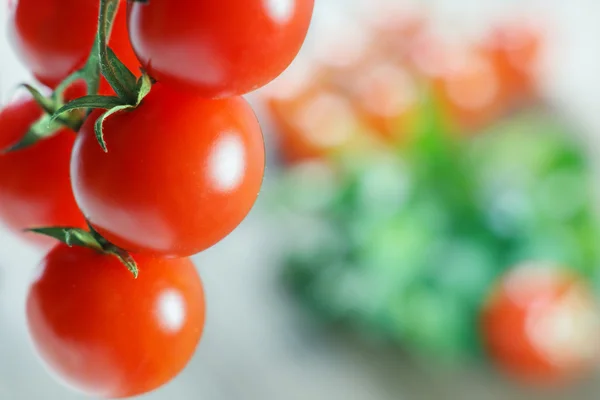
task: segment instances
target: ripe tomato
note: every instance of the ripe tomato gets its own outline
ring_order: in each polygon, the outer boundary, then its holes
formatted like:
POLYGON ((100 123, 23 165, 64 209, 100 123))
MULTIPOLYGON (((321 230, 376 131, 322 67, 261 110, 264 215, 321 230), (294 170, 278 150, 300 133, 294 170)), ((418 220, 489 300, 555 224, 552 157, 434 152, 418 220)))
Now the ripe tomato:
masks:
POLYGON ((420 103, 419 92, 416 80, 405 68, 395 62, 375 61, 365 67, 352 81, 350 96, 356 107, 376 132, 387 142, 395 143, 404 140, 408 134, 412 133, 418 115, 420 103))
MULTIPOLYGON (((39 81, 49 87, 53 88, 71 73, 83 65, 91 51, 96 32, 99 12, 99 0, 46 0, 41 2, 36 0, 19 0, 10 3, 9 34, 13 47, 26 66, 39 81)), ((123 3, 118 12, 109 44, 116 54, 133 72, 137 73, 139 64, 129 42, 126 24, 126 8, 123 3)), ((105 81, 102 85, 102 93, 107 94, 110 88, 105 81)))
MULTIPOLYGON (((0 154, 0 220, 17 233, 27 228, 47 226, 62 226, 85 227, 85 221, 76 204, 72 193, 69 175, 69 160, 75 137, 74 132, 64 129, 55 136, 41 141, 30 147, 6 154, 0 154)), ((42 114, 40 107, 31 99, 23 99, 14 102, 0 112, 0 149, 5 149, 14 144, 23 137, 30 127, 42 114)), ((38 237, 27 234, 31 238, 38 237)))
POLYGON ((405 9, 404 5, 399 5, 396 3, 388 3, 377 8, 376 17, 372 22, 372 27, 377 37, 377 41, 386 53, 387 58, 397 58, 401 60, 405 59, 413 41, 426 31, 428 27, 428 22, 425 15, 417 11, 405 9))
POLYGON ((591 368, 598 360, 600 344, 600 317, 597 306, 590 289, 577 277, 548 266, 538 266, 524 265, 509 272, 501 281, 484 308, 481 321, 485 344, 489 353, 499 366, 528 382, 550 384, 571 379, 591 368))
POLYGON ((306 36, 314 6, 314 0, 212 0, 188 2, 184 6, 170 0, 154 0, 146 3, 136 2, 130 5, 129 30, 133 47, 146 70, 158 81, 192 90, 205 97, 224 97, 243 94, 261 87, 279 75, 291 62, 297 54, 306 36))
POLYGON ((499 77, 502 89, 507 100, 513 103, 526 102, 535 99, 538 91, 536 76, 536 68, 541 55, 543 40, 540 32, 524 25, 509 25, 497 27, 483 45, 483 50, 487 53, 493 63, 499 77))
POLYGON ((90 117, 79 133, 74 148, 71 163, 71 175, 75 197, 84 214, 102 235, 118 246, 134 252, 145 252, 170 256, 188 256, 210 247, 225 237, 243 220, 254 204, 261 187, 265 161, 264 142, 256 117, 247 102, 239 97, 217 100, 207 100, 190 93, 178 93, 159 82, 136 110, 114 114, 105 120, 104 131, 109 153, 104 153, 96 141, 93 128, 95 117, 90 117))
POLYGON ((472 49, 467 49, 463 51, 458 51, 452 55, 454 61, 442 75, 434 80, 434 85, 453 122, 457 123, 459 127, 469 130, 476 130, 496 119, 505 111, 506 107, 502 94, 501 83, 492 63, 488 58, 472 49))
POLYGON ((506 104, 498 74, 489 55, 479 49, 441 38, 429 32, 425 31, 416 37, 411 44, 408 56, 409 64, 417 73, 431 80, 433 91, 439 101, 448 120, 454 127, 463 130, 472 131, 480 128, 501 115, 506 109, 506 104))
POLYGON ((35 347, 43 360, 57 376, 68 386, 92 396, 118 398, 134 396, 156 389, 176 376, 190 360, 201 337, 205 318, 205 308, 202 284, 193 264, 187 258, 168 260, 142 255, 135 256, 140 272, 137 281, 117 258, 91 249, 60 244, 51 251, 41 263, 39 273, 29 290, 26 306, 28 328, 35 347))
POLYGON ((353 142, 361 128, 361 124, 351 103, 343 94, 327 83, 321 82, 313 82, 301 87, 297 92, 291 93, 282 92, 279 96, 275 91, 266 98, 266 105, 277 133, 280 147, 284 160, 289 163, 294 163, 312 159, 324 158, 341 149, 349 146, 353 142))

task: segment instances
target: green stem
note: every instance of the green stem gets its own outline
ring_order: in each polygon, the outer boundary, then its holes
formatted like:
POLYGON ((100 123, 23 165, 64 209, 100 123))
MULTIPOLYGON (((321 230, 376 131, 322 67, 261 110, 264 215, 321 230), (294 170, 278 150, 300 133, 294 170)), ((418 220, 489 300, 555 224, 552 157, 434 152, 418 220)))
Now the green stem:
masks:
POLYGON ((99 21, 98 38, 97 42, 98 46, 98 58, 96 65, 100 64, 100 69, 103 75, 119 97, 123 99, 128 104, 136 104, 137 96, 136 78, 117 58, 107 44, 114 20, 120 1, 118 0, 101 0, 100 5, 99 21))
POLYGON ((137 265, 132 256, 126 251, 114 245, 104 238, 88 223, 89 231, 83 229, 70 227, 47 227, 28 229, 26 231, 54 238, 70 246, 80 246, 89 248, 107 255, 116 257, 132 273, 135 279, 139 273, 137 265))
POLYGON ((52 136, 59 130, 61 125, 66 126, 77 132, 92 109, 106 109, 105 113, 100 117, 95 125, 96 136, 104 151, 108 151, 103 138, 102 127, 104 119, 114 113, 125 109, 137 107, 149 92, 153 82, 146 73, 139 79, 122 63, 108 45, 109 39, 121 0, 100 0, 97 34, 93 46, 84 66, 70 75, 57 86, 51 98, 46 99, 32 87, 25 85, 40 105, 51 117, 45 115, 33 124, 27 135, 19 142, 3 152, 14 151, 34 144, 39 140, 52 136), (64 99, 64 92, 77 80, 83 80, 87 87, 87 96, 80 97, 65 104, 64 99), (102 75, 115 91, 116 96, 104 96, 98 95, 100 82, 102 75))
POLYGON ((92 49, 84 66, 73 73, 60 83, 54 92, 53 97, 54 101, 61 105, 63 104, 63 95, 66 89, 78 80, 82 80, 86 83, 88 95, 94 95, 98 94, 101 76, 101 72, 100 61, 102 54, 106 52, 108 38, 109 38, 119 5, 119 0, 101 0, 98 21, 98 28, 92 49))

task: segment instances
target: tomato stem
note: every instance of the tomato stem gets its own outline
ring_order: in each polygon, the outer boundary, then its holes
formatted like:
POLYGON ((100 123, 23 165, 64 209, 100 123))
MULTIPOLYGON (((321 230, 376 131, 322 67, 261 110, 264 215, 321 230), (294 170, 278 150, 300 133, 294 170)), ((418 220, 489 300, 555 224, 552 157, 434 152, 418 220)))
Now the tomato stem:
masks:
POLYGON ((150 77, 144 72, 139 79, 122 63, 107 44, 117 10, 120 4, 120 0, 101 0, 100 7, 98 29, 95 45, 86 65, 81 71, 83 75, 89 74, 93 80, 89 83, 94 84, 94 90, 88 91, 88 95, 74 100, 55 111, 53 118, 58 118, 65 112, 77 109, 84 109, 88 110, 95 109, 102 109, 107 110, 98 117, 94 125, 96 137, 104 152, 108 152, 102 129, 104 120, 110 115, 123 110, 137 107, 149 92, 153 83, 150 77), (96 94, 99 74, 98 69, 111 86, 115 92, 117 96, 101 96, 96 94), (91 69, 86 73, 86 68, 91 69))
POLYGON ((59 84, 54 92, 53 97, 56 101, 62 105, 62 100, 64 91, 77 80, 82 80, 86 83, 88 95, 96 95, 99 89, 101 74, 100 58, 101 58, 102 49, 107 47, 107 42, 118 10, 119 0, 100 0, 100 10, 98 20, 98 28, 92 49, 84 66, 80 69, 74 72, 59 84))
POLYGON ((97 59, 95 65, 99 65, 102 74, 109 83, 118 96, 127 104, 135 104, 137 99, 137 90, 136 86, 137 80, 134 74, 118 59, 114 53, 108 46, 108 41, 116 13, 120 4, 120 0, 100 0, 100 7, 99 20, 96 47, 95 47, 97 59))
POLYGON ((89 231, 80 228, 64 227, 50 227, 27 229, 26 232, 31 232, 54 238, 70 246, 78 246, 90 248, 102 253, 117 257, 122 264, 126 266, 129 271, 137 278, 139 273, 137 265, 132 256, 126 251, 116 246, 100 235, 88 222, 89 231))
MULTIPOLYGON (((20 85, 29 91, 33 98, 44 111, 44 115, 34 122, 28 131, 19 142, 1 152, 5 153, 15 151, 31 146, 38 141, 52 136, 58 132, 63 125, 74 131, 78 131, 89 113, 71 112, 65 115, 65 111, 71 111, 77 109, 62 110, 64 103, 64 93, 72 84, 79 80, 83 80, 86 84, 88 95, 97 95, 99 89, 102 70, 101 61, 102 54, 113 53, 107 47, 107 42, 115 19, 119 4, 119 0, 101 0, 98 31, 92 49, 84 66, 67 77, 56 87, 51 96, 47 98, 31 85, 26 84, 20 85)), ((135 95, 131 94, 132 90, 130 89, 126 92, 114 90, 121 95, 126 95, 128 100, 135 102, 135 95)), ((116 80, 107 78, 112 87, 116 80)), ((135 76, 133 85, 135 91, 135 76)))

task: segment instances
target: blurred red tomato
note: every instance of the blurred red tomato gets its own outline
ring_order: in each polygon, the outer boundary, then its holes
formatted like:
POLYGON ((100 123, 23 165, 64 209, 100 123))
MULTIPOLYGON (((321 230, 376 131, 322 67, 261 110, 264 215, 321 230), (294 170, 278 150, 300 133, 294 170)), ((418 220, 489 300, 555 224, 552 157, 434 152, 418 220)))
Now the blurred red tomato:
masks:
POLYGON ((422 30, 415 35, 408 45, 407 58, 406 60, 407 66, 417 74, 429 78, 441 76, 450 66, 452 60, 453 50, 457 47, 455 44, 447 43, 443 38, 439 37, 429 30, 422 30))
POLYGON ((417 84, 413 75, 401 65, 393 62, 386 62, 374 62, 364 68, 363 72, 356 75, 351 84, 350 96, 356 108, 368 124, 387 142, 399 142, 412 131, 419 107, 419 96, 417 84))
POLYGON ((414 39, 408 58, 408 65, 419 75, 431 82, 433 93, 440 102, 446 116, 451 124, 462 131, 470 131, 478 129, 484 126, 500 116, 506 109, 506 103, 504 99, 499 77, 492 61, 488 55, 464 43, 455 43, 436 36, 430 32, 424 32, 414 39))
POLYGON ((402 7, 398 9, 391 7, 387 7, 390 9, 384 9, 379 12, 377 18, 373 21, 372 27, 379 42, 386 51, 387 57, 397 59, 404 59, 414 40, 421 34, 426 31, 427 25, 427 21, 424 15, 414 11, 406 10, 402 7))
POLYGON ((499 78, 504 97, 512 103, 526 102, 533 100, 537 94, 536 68, 541 54, 543 43, 541 32, 525 25, 505 25, 494 29, 483 45, 483 51, 489 56, 493 63, 499 78))
POLYGON ((481 321, 484 342, 489 354, 497 364, 508 372, 529 383, 544 384, 563 383, 577 377, 591 368, 598 360, 600 344, 600 319, 598 307, 589 287, 579 278, 567 272, 544 265, 532 265, 519 266, 504 276, 484 307, 481 321))
POLYGON ((283 158, 287 163, 293 163, 305 160, 323 158, 352 142, 356 134, 360 132, 363 127, 349 99, 323 75, 318 72, 306 80, 288 75, 285 80, 279 80, 276 85, 272 86, 266 96, 266 103, 271 119, 274 124, 283 158))
POLYGON ((441 98, 443 104, 447 107, 451 119, 462 128, 469 130, 478 129, 490 123, 501 115, 507 109, 503 98, 501 84, 491 60, 472 50, 467 50, 463 53, 457 52, 454 57, 455 62, 434 82, 434 86, 441 98))

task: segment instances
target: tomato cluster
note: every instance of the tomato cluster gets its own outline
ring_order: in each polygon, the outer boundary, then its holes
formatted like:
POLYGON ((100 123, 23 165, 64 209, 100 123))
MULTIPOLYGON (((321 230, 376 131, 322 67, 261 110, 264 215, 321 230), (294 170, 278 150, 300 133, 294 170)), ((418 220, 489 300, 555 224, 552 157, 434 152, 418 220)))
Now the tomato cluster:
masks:
POLYGON ((191 358, 204 326, 204 298, 200 279, 189 257, 219 242, 237 227, 250 211, 260 191, 265 165, 264 143, 260 127, 251 107, 241 96, 268 83, 287 68, 300 49, 312 18, 313 0, 286 1, 236 0, 189 2, 184 5, 168 0, 46 0, 9 1, 11 42, 19 58, 37 80, 53 93, 47 97, 28 85, 32 98, 19 99, 0 111, 0 219, 15 232, 40 233, 63 241, 47 254, 30 289, 27 301, 27 318, 32 339, 43 360, 67 385, 91 395, 114 398, 134 396, 157 388, 177 375, 191 358))
POLYGON ((311 73, 306 75, 306 65, 298 63, 298 69, 291 69, 262 95, 278 133, 282 156, 289 163, 310 159, 319 159, 353 147, 366 140, 402 146, 412 134, 423 107, 424 93, 430 93, 443 111, 445 125, 456 134, 471 134, 484 128, 492 121, 509 113, 517 106, 530 103, 538 96, 536 71, 543 52, 542 30, 524 23, 511 23, 499 24, 476 40, 453 40, 438 35, 431 21, 422 15, 402 12, 398 15, 391 13, 381 20, 370 24, 360 31, 366 42, 363 46, 341 40, 338 45, 322 49, 325 56, 309 61, 311 73))

